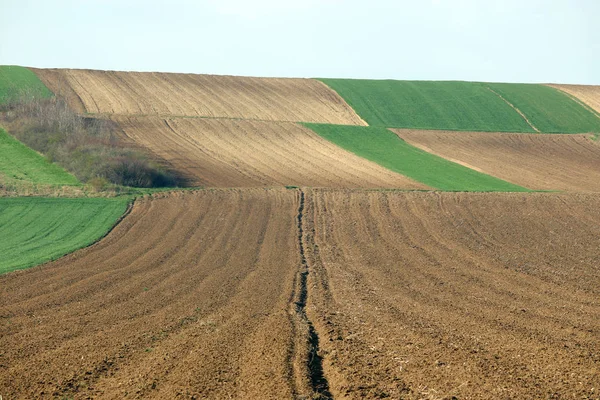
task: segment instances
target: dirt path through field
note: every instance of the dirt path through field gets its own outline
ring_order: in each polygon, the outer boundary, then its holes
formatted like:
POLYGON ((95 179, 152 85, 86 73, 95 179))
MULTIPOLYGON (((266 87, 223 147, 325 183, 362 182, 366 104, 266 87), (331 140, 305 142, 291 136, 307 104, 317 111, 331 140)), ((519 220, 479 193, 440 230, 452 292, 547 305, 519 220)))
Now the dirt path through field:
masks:
POLYGON ((290 398, 308 393, 297 376, 304 376, 302 354, 308 354, 290 311, 293 290, 300 265, 297 218, 299 200, 297 190, 213 190, 181 193, 137 201, 130 215, 105 239, 94 246, 40 267, 0 276, 0 394, 6 398, 84 398, 88 396, 103 398, 290 398), (300 355, 292 354, 293 340, 299 340, 294 351, 300 355))
POLYGON ((320 81, 309 79, 283 78, 265 78, 167 73, 102 71, 62 69, 32 69, 50 90, 57 94, 64 95, 72 107, 80 112, 96 114, 184 116, 194 116, 276 121, 313 122, 356 125, 367 125, 338 94, 320 81))
POLYGON ((338 398, 468 399, 575 398, 597 398, 600 379, 600 212, 595 195, 415 193, 314 190, 307 192, 306 221, 307 258, 312 272, 309 277, 310 299, 307 310, 319 334, 324 358, 324 368, 332 393, 338 398))
POLYGON ((429 131, 393 129, 395 133, 410 144, 426 151, 518 185, 537 190, 556 190, 594 192, 600 191, 600 143, 588 135, 526 134, 475 132, 429 131))
POLYGON ((149 150, 188 178, 190 184, 214 187, 246 187, 288 185, 322 187, 388 187, 411 189, 426 189, 426 186, 346 151, 319 136, 306 127, 293 123, 195 118, 123 117, 114 117, 129 140, 149 150))

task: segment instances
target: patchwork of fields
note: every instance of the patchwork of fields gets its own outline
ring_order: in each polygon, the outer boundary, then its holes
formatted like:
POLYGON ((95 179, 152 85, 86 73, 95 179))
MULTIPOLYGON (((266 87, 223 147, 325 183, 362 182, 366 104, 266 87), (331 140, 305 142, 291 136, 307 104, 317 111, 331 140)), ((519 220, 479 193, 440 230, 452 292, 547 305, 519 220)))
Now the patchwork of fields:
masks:
POLYGON ((445 159, 428 153, 413 146, 400 139, 392 132, 383 128, 306 124, 320 135, 341 147, 358 155, 411 178, 437 189, 451 191, 528 191, 526 189, 445 159))
POLYGON ((88 121, 111 120, 118 138, 186 178, 193 190, 160 192, 140 197, 84 198, 103 195, 83 185, 63 169, 0 130, 0 398, 258 398, 262 399, 395 398, 409 399, 492 398, 596 398, 600 379, 600 211, 596 199, 600 188, 600 116, 597 87, 480 83, 258 78, 205 75, 0 67, 0 114, 9 119, 15 98, 59 96, 88 121), (52 195, 62 197, 66 187, 78 198, 46 198, 13 182, 60 188, 52 195), (7 193, 39 196, 3 198, 7 193))
POLYGON ((295 123, 216 119, 140 117, 115 117, 128 139, 152 151, 163 159, 171 161, 173 167, 186 175, 192 185, 214 187, 246 187, 291 185, 321 187, 377 187, 415 189, 427 189, 426 185, 412 180, 344 150, 322 138, 309 129, 295 123))
POLYGON ((356 80, 343 79, 321 79, 339 93, 369 125, 391 128, 434 129, 440 130, 506 132, 581 133, 600 132, 600 118, 589 110, 563 93, 543 85, 525 84, 508 84, 465 82, 401 81, 356 80))
POLYGON ((452 161, 512 183, 536 190, 591 191, 596 192, 600 191, 600 142, 587 135, 542 135, 503 133, 432 131, 404 130, 396 129, 394 131, 404 140, 414 146, 452 161))

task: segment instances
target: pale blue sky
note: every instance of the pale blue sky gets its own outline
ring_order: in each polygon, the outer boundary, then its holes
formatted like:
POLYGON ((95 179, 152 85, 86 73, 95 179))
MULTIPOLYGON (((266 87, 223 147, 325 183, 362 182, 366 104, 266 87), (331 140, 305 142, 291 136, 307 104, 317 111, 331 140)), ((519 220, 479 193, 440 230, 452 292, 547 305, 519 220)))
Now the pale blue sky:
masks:
POLYGON ((183 72, 262 76, 442 80, 463 80, 600 84, 600 0, 370 0, 365 1, 343 0, 170 0, 0 0, 0 64, 13 64, 38 67, 60 67, 123 70, 183 72))

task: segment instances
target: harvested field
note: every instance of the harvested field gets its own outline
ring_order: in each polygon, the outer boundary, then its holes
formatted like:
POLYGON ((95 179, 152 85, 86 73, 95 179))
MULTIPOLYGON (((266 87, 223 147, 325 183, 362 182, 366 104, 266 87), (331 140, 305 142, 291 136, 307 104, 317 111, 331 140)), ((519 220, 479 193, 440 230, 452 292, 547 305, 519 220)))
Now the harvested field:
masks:
POLYGON ((552 84, 547 85, 549 86, 558 89, 574 97, 589 107, 591 107, 596 113, 600 113, 600 86, 582 85, 553 84, 552 84))
POLYGON ((247 187, 285 185, 324 187, 389 187, 424 190, 426 186, 357 156, 334 145, 307 128, 294 123, 194 118, 165 119, 157 117, 114 117, 128 138, 135 143, 148 149, 158 157, 170 163, 172 168, 187 176, 191 184, 215 187, 247 187))
POLYGON ((305 239, 310 271, 308 313, 319 333, 330 390, 338 398, 477 399, 597 398, 600 373, 600 211, 596 195, 535 193, 523 194, 361 192, 315 190, 307 193, 305 239))
POLYGON ((309 79, 263 78, 186 74, 126 72, 59 69, 32 69, 54 93, 64 95, 76 111, 97 114, 187 116, 194 116, 279 121, 318 122, 327 123, 361 125, 366 125, 340 96, 320 81, 309 79))
POLYGON ((403 139, 414 146, 429 152, 485 173, 528 188, 540 190, 600 191, 600 143, 591 139, 588 135, 556 135, 462 132, 403 130, 393 130, 403 139))
POLYGON ((299 334, 291 312, 295 277, 300 265, 297 219, 299 203, 297 190, 216 190, 180 193, 138 201, 128 217, 102 241, 91 247, 43 266, 0 276, 0 394, 6 398, 123 398, 127 397, 164 398, 290 398, 303 394, 302 380, 294 380, 295 353, 303 354, 293 343, 294 333, 299 334))

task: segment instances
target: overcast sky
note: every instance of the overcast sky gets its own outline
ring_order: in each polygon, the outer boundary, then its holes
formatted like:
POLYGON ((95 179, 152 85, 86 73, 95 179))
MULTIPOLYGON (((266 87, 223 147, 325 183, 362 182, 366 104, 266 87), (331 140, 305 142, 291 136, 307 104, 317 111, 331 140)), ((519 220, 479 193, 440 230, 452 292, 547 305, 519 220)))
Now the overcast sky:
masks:
POLYGON ((39 67, 56 67, 294 77, 328 77, 425 80, 458 80, 600 84, 600 0, 264 0, 0 0, 0 63, 39 67))

